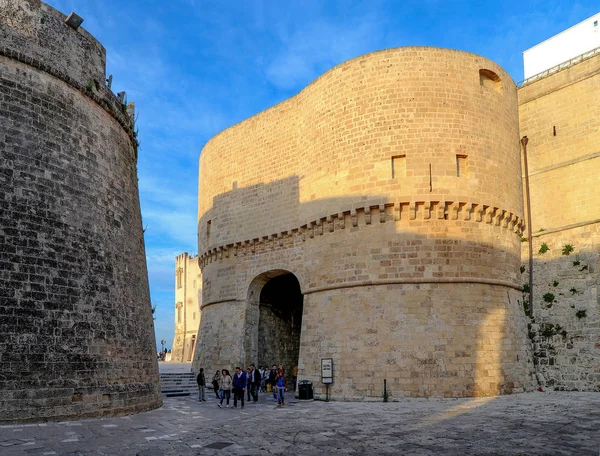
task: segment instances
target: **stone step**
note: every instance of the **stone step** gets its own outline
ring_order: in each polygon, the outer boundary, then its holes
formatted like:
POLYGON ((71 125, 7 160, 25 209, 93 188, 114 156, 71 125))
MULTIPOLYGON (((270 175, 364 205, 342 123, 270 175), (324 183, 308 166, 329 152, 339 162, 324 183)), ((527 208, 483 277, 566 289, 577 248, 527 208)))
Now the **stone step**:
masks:
POLYGON ((189 393, 196 392, 199 390, 196 388, 163 388, 165 389, 161 389, 161 393, 165 394, 177 392, 184 392, 189 393))
POLYGON ((170 393, 163 393, 163 397, 178 397, 185 396, 189 396, 192 394, 189 392, 174 392, 170 393))
POLYGON ((162 397, 172 397, 189 396, 198 392, 196 377, 194 373, 190 372, 182 373, 180 372, 176 373, 170 372, 168 373, 160 373, 159 375, 162 397))
POLYGON ((195 377, 195 374, 191 372, 188 373, 162 373, 158 374, 162 377, 185 376, 186 377, 195 377))
POLYGON ((160 379, 160 381, 167 382, 182 382, 195 383, 196 381, 196 379, 190 378, 175 378, 173 379, 160 379))
POLYGON ((194 377, 159 377, 161 381, 196 381, 196 378, 194 377))

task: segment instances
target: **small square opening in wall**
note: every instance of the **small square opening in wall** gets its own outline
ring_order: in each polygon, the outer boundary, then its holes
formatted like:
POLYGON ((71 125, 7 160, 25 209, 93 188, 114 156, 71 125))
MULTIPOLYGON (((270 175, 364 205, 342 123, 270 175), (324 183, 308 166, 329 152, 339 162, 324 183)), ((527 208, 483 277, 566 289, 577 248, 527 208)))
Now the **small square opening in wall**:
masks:
POLYGON ((391 175, 393 179, 400 177, 406 177, 406 155, 400 155, 391 157, 391 175))
POLYGON ((456 167, 457 177, 463 177, 468 175, 468 168, 467 155, 457 154, 456 157, 456 167))

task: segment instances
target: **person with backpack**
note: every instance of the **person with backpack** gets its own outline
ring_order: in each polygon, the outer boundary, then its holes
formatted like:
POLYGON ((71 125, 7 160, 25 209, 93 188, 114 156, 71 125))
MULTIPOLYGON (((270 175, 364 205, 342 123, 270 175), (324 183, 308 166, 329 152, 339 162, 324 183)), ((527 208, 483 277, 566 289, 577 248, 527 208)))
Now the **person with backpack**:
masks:
POLYGON ((227 406, 228 408, 230 399, 232 384, 232 379, 228 370, 223 368, 219 382, 220 390, 220 402, 218 405, 219 408, 221 408, 223 403, 224 398, 226 398, 227 406))
POLYGON ((206 401, 205 394, 205 388, 206 382, 205 378, 204 369, 200 367, 197 377, 197 382, 199 390, 199 401, 206 401))
POLYGON ((241 400, 241 408, 244 409, 244 398, 245 392, 247 385, 247 378, 246 374, 240 367, 236 367, 236 370, 233 379, 234 399, 234 403, 233 407, 237 408, 238 399, 241 400))

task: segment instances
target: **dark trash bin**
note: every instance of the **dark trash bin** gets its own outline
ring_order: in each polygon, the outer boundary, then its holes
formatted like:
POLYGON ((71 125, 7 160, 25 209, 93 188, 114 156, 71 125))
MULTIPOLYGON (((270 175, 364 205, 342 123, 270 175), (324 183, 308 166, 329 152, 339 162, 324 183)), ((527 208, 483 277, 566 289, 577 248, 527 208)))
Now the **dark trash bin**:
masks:
POLYGON ((312 400, 313 398, 313 387, 311 382, 306 380, 304 380, 298 383, 298 399, 301 400, 312 400))

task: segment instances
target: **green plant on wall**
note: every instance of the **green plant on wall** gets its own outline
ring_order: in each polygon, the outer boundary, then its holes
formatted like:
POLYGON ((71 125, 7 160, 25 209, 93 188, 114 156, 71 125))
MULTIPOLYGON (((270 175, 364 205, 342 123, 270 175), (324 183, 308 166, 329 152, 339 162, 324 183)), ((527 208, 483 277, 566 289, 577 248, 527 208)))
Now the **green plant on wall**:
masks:
POLYGON ((583 309, 581 310, 577 310, 576 312, 576 316, 579 320, 580 319, 587 317, 587 310, 583 309))
POLYGON ((549 250, 550 250, 546 243, 542 243, 538 252, 540 254, 544 254, 549 250))
POLYGON ((541 323, 539 334, 543 337, 552 337, 559 334, 566 338, 567 332, 558 324, 555 325, 551 323, 541 323))
POLYGON ((574 247, 570 244, 565 244, 562 249, 562 255, 569 255, 572 251, 573 253, 574 247))
POLYGON ((520 272, 523 273, 524 273, 525 269, 526 269, 524 265, 521 265, 520 268, 520 272))
POLYGON ((578 293, 577 289, 573 288, 572 287, 569 291, 573 294, 571 295, 574 295, 578 293))
POLYGON ((555 295, 551 293, 547 293, 543 295, 543 300, 547 303, 553 303, 555 299, 555 295))
POLYGON ((552 285, 553 287, 557 287, 559 284, 559 282, 555 280, 552 285))
POLYGON ((529 293, 530 291, 530 289, 529 284, 524 284, 523 287, 523 293, 529 293))

